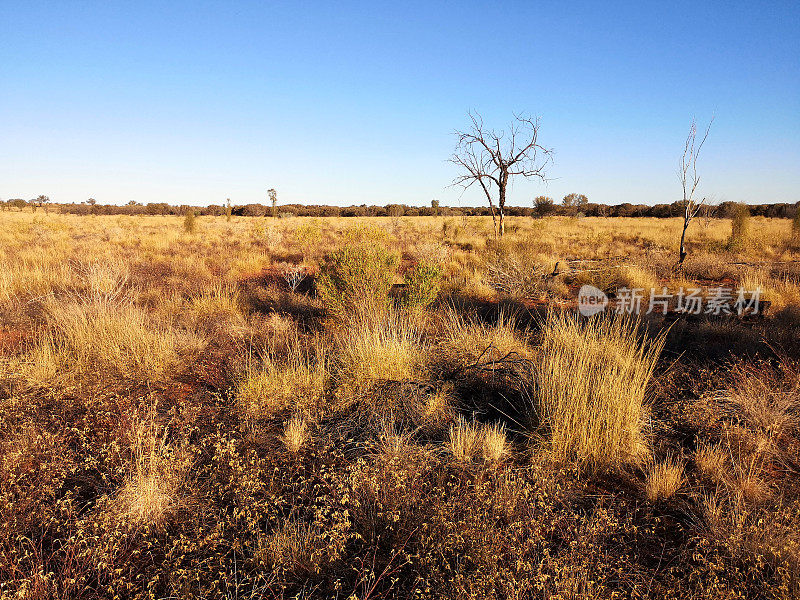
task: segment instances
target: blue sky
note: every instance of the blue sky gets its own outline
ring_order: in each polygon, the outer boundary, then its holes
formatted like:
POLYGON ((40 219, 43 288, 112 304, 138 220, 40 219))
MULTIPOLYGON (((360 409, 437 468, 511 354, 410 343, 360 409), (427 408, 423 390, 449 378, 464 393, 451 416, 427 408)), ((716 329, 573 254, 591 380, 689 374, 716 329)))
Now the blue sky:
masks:
POLYGON ((480 110, 486 122, 501 128, 517 110, 542 117, 541 141, 556 151, 549 182, 515 183, 508 204, 530 206, 533 196, 584 193, 594 202, 666 203, 681 197, 676 165, 692 117, 702 124, 717 116, 699 165, 703 192, 719 201, 800 202, 800 5, 796 2, 552 2, 447 3, 443 2, 219 2, 0 2, 0 199, 49 195, 54 201, 79 202, 94 196, 100 203, 164 202, 193 204, 266 202, 266 189, 276 187, 280 203, 379 204, 428 204, 433 197, 448 205, 483 203, 479 195, 448 187, 458 171, 446 161, 454 147, 453 130, 465 126, 468 109, 480 110))

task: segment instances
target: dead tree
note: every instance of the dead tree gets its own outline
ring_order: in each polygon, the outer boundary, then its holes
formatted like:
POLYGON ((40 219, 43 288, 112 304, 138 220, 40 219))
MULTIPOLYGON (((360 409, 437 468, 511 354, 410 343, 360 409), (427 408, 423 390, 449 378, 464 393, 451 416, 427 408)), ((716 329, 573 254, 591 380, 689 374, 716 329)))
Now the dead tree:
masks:
POLYGON ((275 189, 269 189, 268 194, 269 200, 271 204, 271 214, 272 218, 277 218, 277 193, 275 189))
POLYGON ((680 164, 679 175, 682 184, 683 194, 681 205, 683 212, 683 224, 679 252, 679 260, 676 266, 677 270, 681 268, 687 255, 685 244, 686 232, 692 220, 698 215, 706 200, 705 196, 699 200, 694 199, 700 181, 696 167, 697 160, 701 150, 708 136, 714 118, 712 118, 699 144, 696 143, 697 133, 696 121, 693 119, 686 141, 680 164))
POLYGON ((463 169, 465 173, 454 180, 452 185, 458 185, 466 189, 477 183, 483 191, 488 201, 492 216, 495 236, 504 234, 504 217, 508 184, 514 176, 545 180, 545 169, 552 160, 553 151, 539 144, 538 139, 540 119, 515 114, 508 132, 485 129, 480 114, 470 112, 471 127, 466 131, 456 131, 457 145, 450 161, 463 169))

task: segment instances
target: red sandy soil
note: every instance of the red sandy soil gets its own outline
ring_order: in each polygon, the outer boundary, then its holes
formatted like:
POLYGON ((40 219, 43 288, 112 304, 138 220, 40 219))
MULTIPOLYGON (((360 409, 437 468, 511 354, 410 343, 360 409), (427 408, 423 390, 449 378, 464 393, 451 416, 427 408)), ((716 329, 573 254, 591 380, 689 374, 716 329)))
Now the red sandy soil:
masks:
POLYGON ((8 356, 14 354, 20 350, 24 344, 26 340, 32 336, 32 331, 27 328, 18 326, 0 326, 0 356, 8 356))

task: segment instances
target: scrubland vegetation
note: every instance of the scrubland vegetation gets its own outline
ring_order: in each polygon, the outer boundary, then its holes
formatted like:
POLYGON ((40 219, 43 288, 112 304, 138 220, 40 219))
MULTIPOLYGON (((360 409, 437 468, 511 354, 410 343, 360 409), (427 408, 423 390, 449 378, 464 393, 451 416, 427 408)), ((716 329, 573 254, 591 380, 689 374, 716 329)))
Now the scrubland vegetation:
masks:
POLYGON ((697 219, 687 237, 688 259, 675 271, 682 222, 677 219, 632 218, 508 217, 503 239, 494 239, 490 217, 262 218, 191 216, 81 216, 39 212, 3 212, 0 233, 0 595, 10 598, 792 598, 800 594, 800 223, 737 213, 734 219, 697 219), (619 288, 762 287, 767 314, 739 317, 577 317, 574 302, 583 283, 613 294, 619 288))

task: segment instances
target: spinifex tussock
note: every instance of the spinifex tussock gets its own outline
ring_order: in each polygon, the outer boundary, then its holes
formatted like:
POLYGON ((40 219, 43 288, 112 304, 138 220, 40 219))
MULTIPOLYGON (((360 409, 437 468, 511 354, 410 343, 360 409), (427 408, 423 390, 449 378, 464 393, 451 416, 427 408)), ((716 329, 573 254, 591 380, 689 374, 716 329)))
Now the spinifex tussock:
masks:
POLYGON ((544 324, 536 365, 536 381, 535 401, 540 423, 549 434, 551 448, 556 457, 563 459, 573 458, 594 463, 613 463, 641 456, 647 447, 642 430, 647 387, 666 337, 661 334, 652 339, 645 338, 634 321, 623 318, 593 319, 585 323, 569 315, 551 313, 544 324))

